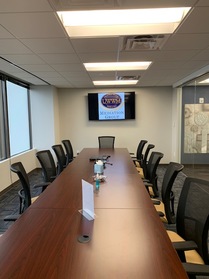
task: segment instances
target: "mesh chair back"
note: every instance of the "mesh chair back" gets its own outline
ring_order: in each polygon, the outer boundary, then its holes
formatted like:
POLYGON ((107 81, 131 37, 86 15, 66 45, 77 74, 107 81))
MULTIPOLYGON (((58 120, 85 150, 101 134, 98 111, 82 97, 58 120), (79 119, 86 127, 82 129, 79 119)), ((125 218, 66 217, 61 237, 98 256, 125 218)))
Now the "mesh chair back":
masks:
POLYGON ((60 174, 66 166, 66 157, 64 151, 64 150, 61 144, 56 144, 58 145, 53 145, 52 148, 54 151, 57 158, 58 168, 58 174, 60 174))
POLYGON ((205 263, 205 264, 209 264, 208 238, 209 222, 209 181, 207 181, 195 178, 187 177, 184 182, 184 184, 180 195, 178 207, 177 211, 176 224, 177 233, 181 236, 186 240, 193 240, 197 244, 198 248, 198 252, 202 257, 205 263))
POLYGON ((170 162, 165 172, 163 179, 161 193, 162 202, 164 203, 164 207, 167 220, 169 224, 174 224, 175 222, 174 202, 174 193, 172 192, 172 188, 175 180, 179 172, 183 170, 184 166, 181 164, 174 162, 170 162))
POLYGON ((154 148, 156 146, 152 144, 149 144, 147 147, 145 152, 141 162, 141 166, 143 169, 143 173, 145 178, 147 175, 147 163, 148 157, 150 150, 154 148))
POLYGON ((145 145, 148 141, 146 140, 140 140, 140 141, 137 148, 136 154, 136 158, 141 164, 141 162, 143 158, 143 149, 145 145))
POLYGON ((66 164, 68 164, 73 161, 73 157, 74 158, 72 145, 70 141, 71 140, 62 140, 62 142, 64 146, 66 153, 66 160, 67 160, 66 164))
POLYGON ((155 197, 159 196, 158 188, 157 183, 157 175, 156 171, 161 159, 163 158, 164 154, 160 152, 157 152, 153 151, 150 156, 147 166, 147 177, 144 177, 149 180, 149 181, 152 185, 153 190, 154 194, 155 197))
POLYGON ((12 172, 16 173, 18 176, 22 186, 24 194, 24 199, 23 204, 20 204, 20 213, 21 213, 31 205, 31 199, 30 186, 28 178, 28 176, 22 163, 21 162, 17 162, 13 164, 12 164, 10 168, 12 172))
POLYGON ((114 136, 99 136, 98 138, 99 144, 99 148, 114 148, 115 138, 114 136))
POLYGON ((53 157, 50 151, 51 150, 43 150, 36 153, 36 156, 39 161, 42 168, 42 172, 44 179, 45 182, 52 182, 55 178, 57 174, 57 171, 53 157))

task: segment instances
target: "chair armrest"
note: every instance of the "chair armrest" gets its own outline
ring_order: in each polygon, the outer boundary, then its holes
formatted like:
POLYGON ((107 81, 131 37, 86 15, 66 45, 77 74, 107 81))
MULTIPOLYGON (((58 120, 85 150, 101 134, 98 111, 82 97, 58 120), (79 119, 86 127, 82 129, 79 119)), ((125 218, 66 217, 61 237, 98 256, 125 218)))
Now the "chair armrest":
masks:
POLYGON ((18 194, 21 199, 25 199, 25 195, 21 193, 25 191, 22 189, 18 191, 18 194))
POLYGON ((172 242, 172 243, 174 247, 177 251, 185 251, 194 250, 198 248, 196 243, 193 241, 174 241, 176 242, 172 242))
POLYGON ((164 217, 165 215, 163 212, 159 211, 157 211, 157 212, 159 216, 160 217, 164 217))
POLYGON ((190 263, 182 263, 183 266, 188 275, 209 275, 209 265, 194 264, 190 263))
POLYGON ((49 182, 45 182, 37 184, 36 184, 32 187, 36 188, 40 188, 41 187, 42 188, 42 192, 47 188, 49 184, 52 184, 49 182))
POLYGON ((58 176, 51 176, 50 179, 53 180, 58 176))
POLYGON ((143 179, 144 184, 146 187, 153 186, 153 184, 147 181, 144 181, 143 179))
POLYGON ((143 182, 145 182, 149 183, 149 180, 145 178, 142 178, 143 182))
POLYGON ((193 241, 176 241, 172 242, 173 245, 176 250, 176 252, 177 252, 180 259, 182 263, 185 263, 186 262, 185 251, 193 250, 197 249, 197 246, 195 242, 193 241))
POLYGON ((35 188, 46 187, 51 183, 49 182, 42 182, 44 183, 39 183, 34 185, 33 187, 35 188))
POLYGON ((152 199, 153 204, 156 205, 160 205, 161 203, 161 201, 156 199, 152 199))

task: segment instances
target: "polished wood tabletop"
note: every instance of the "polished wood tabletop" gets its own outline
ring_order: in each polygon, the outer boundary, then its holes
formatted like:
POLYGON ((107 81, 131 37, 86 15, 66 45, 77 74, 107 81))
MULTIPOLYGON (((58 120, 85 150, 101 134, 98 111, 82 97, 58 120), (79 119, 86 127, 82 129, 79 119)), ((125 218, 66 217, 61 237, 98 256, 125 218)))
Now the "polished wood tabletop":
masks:
POLYGON ((124 148, 109 150, 102 150, 92 148, 84 149, 80 154, 45 191, 31 207, 46 208, 73 208, 80 209, 82 205, 82 194, 81 179, 83 179, 90 183, 94 184, 93 178, 94 172, 94 162, 89 161, 89 157, 100 155, 111 155, 104 171, 104 175, 107 176, 106 181, 101 183, 100 190, 99 192, 95 194, 95 208, 137 208, 146 206, 150 207, 151 201, 149 197, 144 189, 144 185, 142 181, 139 177, 139 175, 127 150, 124 148))
POLYGON ((159 218, 140 177, 136 171, 127 149, 102 150, 96 149, 84 149, 79 155, 21 216, 3 235, 0 239, 0 278, 41 279, 78 279, 82 278, 95 279, 141 278, 145 279, 158 278, 188 278, 159 218), (106 182, 101 183, 100 190, 94 194, 95 208, 95 219, 90 221, 83 216, 79 211, 82 205, 81 178, 95 185, 92 179, 94 163, 89 161, 90 156, 105 154, 111 155, 108 162, 113 165, 106 165, 104 173, 107 177, 106 182), (87 242, 80 242, 80 237, 87 242))

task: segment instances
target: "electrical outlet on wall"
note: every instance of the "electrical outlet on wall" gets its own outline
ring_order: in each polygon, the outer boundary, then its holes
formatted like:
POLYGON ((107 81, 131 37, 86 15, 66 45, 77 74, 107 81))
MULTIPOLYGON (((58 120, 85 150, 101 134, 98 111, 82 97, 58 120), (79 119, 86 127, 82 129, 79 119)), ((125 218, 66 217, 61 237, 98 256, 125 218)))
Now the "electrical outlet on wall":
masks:
POLYGON ((199 98, 199 103, 202 104, 204 103, 204 98, 200 97, 202 98, 199 98))

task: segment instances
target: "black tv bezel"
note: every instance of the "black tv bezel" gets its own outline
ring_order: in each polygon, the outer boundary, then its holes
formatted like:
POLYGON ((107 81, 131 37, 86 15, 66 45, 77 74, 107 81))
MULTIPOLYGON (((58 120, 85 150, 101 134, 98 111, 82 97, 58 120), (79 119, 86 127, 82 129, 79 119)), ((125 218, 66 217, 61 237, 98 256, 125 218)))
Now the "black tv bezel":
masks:
POLYGON ((125 94, 125 119, 99 119, 98 106, 98 94, 101 93, 105 93, 103 92, 88 93, 88 120, 91 121, 122 121, 135 120, 135 91, 119 91, 117 92, 107 92, 107 94, 116 94, 119 92, 124 92, 125 94), (126 99, 128 97, 129 97, 129 101, 128 103, 126 99), (131 112, 130 110, 131 107, 131 112), (131 95, 131 99, 130 97, 131 95))

